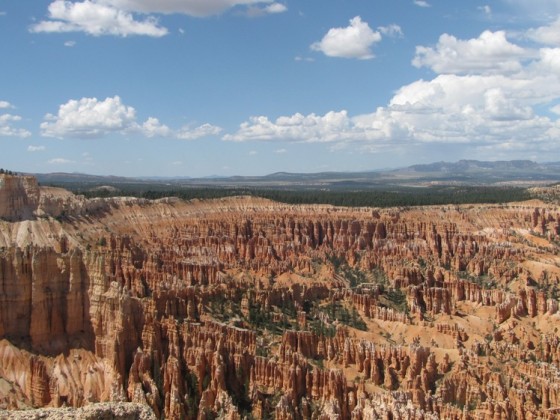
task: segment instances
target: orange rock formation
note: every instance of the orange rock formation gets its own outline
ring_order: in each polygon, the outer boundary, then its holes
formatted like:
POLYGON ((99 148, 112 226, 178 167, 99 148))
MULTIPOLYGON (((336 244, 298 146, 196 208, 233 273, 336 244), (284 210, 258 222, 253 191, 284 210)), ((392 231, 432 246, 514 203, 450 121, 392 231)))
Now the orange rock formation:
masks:
POLYGON ((251 413, 255 418, 300 419, 476 419, 557 418, 560 413, 560 340, 558 332, 558 285, 560 281, 559 208, 537 201, 505 205, 449 206, 398 209, 340 208, 329 206, 293 206, 247 197, 205 201, 114 199, 87 200, 56 189, 40 189, 33 179, 0 175, 0 305, 0 408, 86 406, 92 403, 128 401, 150 406, 157 418, 241 418, 251 413))

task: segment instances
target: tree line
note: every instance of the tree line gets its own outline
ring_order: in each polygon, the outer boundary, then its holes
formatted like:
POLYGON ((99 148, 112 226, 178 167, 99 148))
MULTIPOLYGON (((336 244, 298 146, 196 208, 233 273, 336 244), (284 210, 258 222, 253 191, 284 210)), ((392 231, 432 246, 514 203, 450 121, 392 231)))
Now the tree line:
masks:
POLYGON ((0 175, 4 174, 7 175, 18 175, 18 173, 8 170, 6 170, 2 168, 0 168, 0 175))
POLYGON ((477 204, 484 203, 495 204, 527 200, 531 198, 530 193, 525 188, 511 187, 477 186, 409 188, 389 190, 335 191, 331 190, 246 188, 184 187, 171 186, 166 188, 157 186, 131 186, 123 185, 116 191, 106 189, 98 190, 93 189, 69 188, 75 193, 84 195, 88 198, 120 196, 131 196, 149 199, 158 199, 166 197, 176 197, 184 200, 201 199, 213 199, 244 195, 263 198, 288 204, 329 204, 337 206, 354 207, 402 207, 459 204, 477 204))

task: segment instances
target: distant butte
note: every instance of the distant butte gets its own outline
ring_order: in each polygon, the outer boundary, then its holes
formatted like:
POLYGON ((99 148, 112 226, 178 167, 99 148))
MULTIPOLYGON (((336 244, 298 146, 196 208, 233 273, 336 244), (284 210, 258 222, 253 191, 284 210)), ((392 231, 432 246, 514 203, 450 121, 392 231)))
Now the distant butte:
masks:
POLYGON ((57 188, 39 186, 35 178, 0 174, 0 410, 1 418, 62 418, 66 415, 132 418, 206 419, 221 418, 332 419, 556 419, 560 414, 560 312, 560 211, 557 205, 537 200, 509 204, 389 208, 347 208, 324 205, 288 205, 251 197, 204 200, 113 198, 87 199, 57 188))

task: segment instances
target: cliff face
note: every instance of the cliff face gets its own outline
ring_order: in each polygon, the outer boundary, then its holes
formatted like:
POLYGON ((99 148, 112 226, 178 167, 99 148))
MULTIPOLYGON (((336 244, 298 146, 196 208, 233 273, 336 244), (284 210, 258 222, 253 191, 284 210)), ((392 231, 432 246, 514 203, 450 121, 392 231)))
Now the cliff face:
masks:
POLYGON ((33 213, 38 208, 40 194, 38 184, 34 177, 26 176, 24 177, 12 175, 0 174, 0 219, 11 221, 23 220, 32 217, 33 213))
POLYGON ((150 406, 157 418, 239 418, 250 413, 257 418, 301 419, 320 418, 471 419, 556 418, 560 397, 560 343, 557 330, 559 269, 559 210, 537 201, 507 206, 431 207, 403 210, 347 209, 324 206, 291 206, 244 197, 186 203, 171 199, 152 202, 132 199, 88 200, 57 191, 40 190, 39 219, 0 223, 0 399, 0 408, 80 406, 103 401, 130 401, 150 406))

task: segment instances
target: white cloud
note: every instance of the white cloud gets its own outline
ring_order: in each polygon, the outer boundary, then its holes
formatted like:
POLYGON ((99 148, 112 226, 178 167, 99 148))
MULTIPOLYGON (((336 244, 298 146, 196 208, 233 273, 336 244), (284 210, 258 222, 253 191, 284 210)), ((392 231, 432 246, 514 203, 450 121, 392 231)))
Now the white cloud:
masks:
POLYGON ((431 7, 431 3, 430 5, 427 1, 421 0, 414 0, 413 3, 417 6, 425 8, 427 8, 431 7))
POLYGON ((83 98, 79 100, 71 100, 60 106, 57 116, 48 113, 45 117, 46 121, 40 125, 43 136, 51 137, 90 138, 97 138, 102 137, 110 133, 122 133, 136 128, 136 113, 133 107, 127 106, 122 103, 120 97, 116 96, 100 101, 95 98, 83 98))
MULTIPOLYGON (((242 123, 236 131, 222 136, 225 141, 257 141, 285 143, 294 142, 326 142, 331 150, 345 150, 405 153, 410 150, 443 150, 446 145, 467 155, 488 158, 531 158, 544 160, 560 152, 560 48, 524 48, 508 40, 505 32, 484 31, 478 38, 462 40, 447 34, 441 36, 435 47, 418 47, 413 63, 418 67, 427 67, 439 73, 430 80, 419 80, 399 88, 388 103, 367 114, 351 115, 344 110, 332 111, 322 114, 296 114, 271 118, 267 116, 255 116, 242 123)), ((548 31, 556 23, 529 31, 534 40, 545 45, 555 46, 554 31, 548 31)), ((286 150, 279 149, 275 153, 286 150)))
POLYGON ((560 116, 560 70, 560 49, 542 49, 539 55, 524 63, 518 72, 499 74, 441 74, 428 81, 420 80, 401 87, 386 106, 377 108, 373 113, 351 116, 345 111, 331 111, 322 116, 313 114, 284 116, 272 120, 265 116, 253 117, 241 124, 237 132, 223 136, 226 141, 329 142, 336 151, 352 144, 353 150, 380 151, 409 149, 419 145, 438 147, 449 144, 459 145, 471 155, 487 156, 504 156, 508 150, 520 158, 529 153, 544 159, 552 153, 560 153, 560 119, 548 113, 543 115, 538 114, 544 109, 560 116))
POLYGON ((27 147, 27 151, 30 152, 36 152, 45 151, 46 149, 46 147, 44 146, 38 146, 30 145, 27 147))
POLYGON ((147 137, 168 137, 173 134, 171 129, 165 125, 160 123, 159 119, 151 117, 142 124, 142 130, 143 134, 147 137))
POLYGON ((219 135, 222 131, 222 128, 207 123, 200 126, 193 128, 186 126, 184 127, 176 133, 176 138, 184 140, 194 140, 199 138, 219 135))
POLYGON ((506 38, 505 32, 501 31, 494 32, 485 31, 477 38, 466 40, 460 40, 451 35, 445 34, 441 35, 435 48, 420 46, 416 46, 416 54, 412 62, 415 67, 428 67, 437 73, 452 73, 456 74, 467 73, 480 73, 485 74, 511 72, 519 71, 522 67, 521 60, 527 56, 528 52, 516 45, 509 42, 506 38))
POLYGON ((64 46, 69 47, 74 47, 76 45, 76 41, 66 41, 65 43, 64 41, 64 46))
POLYGON ((548 25, 537 28, 534 28, 527 31, 527 37, 532 40, 543 44, 555 46, 560 46, 560 16, 555 21, 548 25))
POLYGON ((404 35, 402 30, 400 26, 396 24, 390 24, 390 25, 378 27, 379 32, 384 35, 391 37, 403 37, 404 35))
POLYGON ((135 20, 134 16, 130 13, 109 5, 101 4, 95 1, 87 0, 75 3, 63 0, 56 0, 48 6, 49 14, 49 20, 42 21, 31 26, 29 31, 38 33, 43 32, 49 33, 84 32, 93 36, 108 35, 126 36, 133 35, 142 35, 154 37, 161 37, 168 33, 167 29, 159 26, 156 18, 148 17, 141 21, 135 20))
POLYGON ((278 149, 274 151, 274 153, 279 154, 283 154, 287 153, 287 149, 283 148, 282 149, 278 149))
POLYGON ((257 17, 265 15, 282 13, 288 11, 287 7, 283 4, 279 3, 273 3, 268 5, 264 6, 257 5, 248 7, 247 12, 246 10, 246 15, 250 17, 257 17))
POLYGON ((286 12, 288 10, 286 6, 284 4, 278 3, 273 3, 273 4, 266 6, 265 9, 267 13, 273 14, 286 12))
POLYGON ((249 155, 252 156, 254 156, 258 154, 258 152, 254 150, 250 150, 252 151, 249 151, 249 155))
POLYGON ((9 102, 5 101, 0 101, 0 109, 4 109, 13 108, 13 107, 9 102))
POLYGON ((359 15, 350 20, 350 26, 343 28, 331 28, 321 41, 313 43, 310 49, 323 52, 327 56, 335 57, 365 59, 370 59, 374 58, 371 48, 375 42, 379 42, 382 38, 380 32, 375 32, 369 27, 368 23, 362 21, 359 15))
MULTIPOLYGON (((19 115, 5 114, 0 114, 0 137, 16 137, 25 138, 31 136, 31 134, 28 130, 24 129, 12 127, 14 123, 18 123, 22 119, 19 115)), ((3 106, 1 108, 8 108, 12 107, 8 102, 2 102, 3 106)))
POLYGON ((201 17, 219 14, 231 8, 238 6, 245 6, 264 5, 268 4, 272 8, 272 12, 279 10, 282 4, 272 2, 272 0, 97 0, 98 2, 131 12, 150 13, 162 13, 169 14, 178 13, 192 16, 201 17), (273 6, 273 4, 279 4, 279 6, 273 6))
POLYGON ((48 163, 54 165, 63 165, 67 164, 74 163, 74 161, 68 159, 62 158, 55 158, 49 160, 48 163))
POLYGON ((485 5, 483 6, 479 6, 477 9, 485 13, 486 15, 490 16, 492 14, 492 10, 490 6, 489 5, 485 5))
POLYGON ((540 59, 537 65, 542 71, 549 71, 557 73, 560 73, 560 48, 542 48, 539 52, 540 59))
POLYGON ((95 98, 82 98, 78 100, 70 100, 60 106, 57 115, 47 114, 44 121, 40 126, 42 135, 47 137, 70 138, 100 138, 112 134, 139 134, 149 138, 158 137, 185 139, 191 139, 220 134, 221 128, 208 124, 204 124, 195 128, 184 127, 177 131, 160 122, 156 117, 150 117, 141 124, 137 121, 135 108, 124 104, 119 96, 99 100, 95 98))
POLYGON ((298 113, 291 116, 278 117, 275 121, 270 121, 266 116, 251 117, 249 122, 242 123, 240 128, 236 134, 228 134, 223 137, 224 140, 231 141, 264 140, 277 140, 323 142, 335 141, 350 133, 350 121, 345 110, 338 112, 330 112, 322 116, 314 114, 310 114, 306 116, 298 113))

